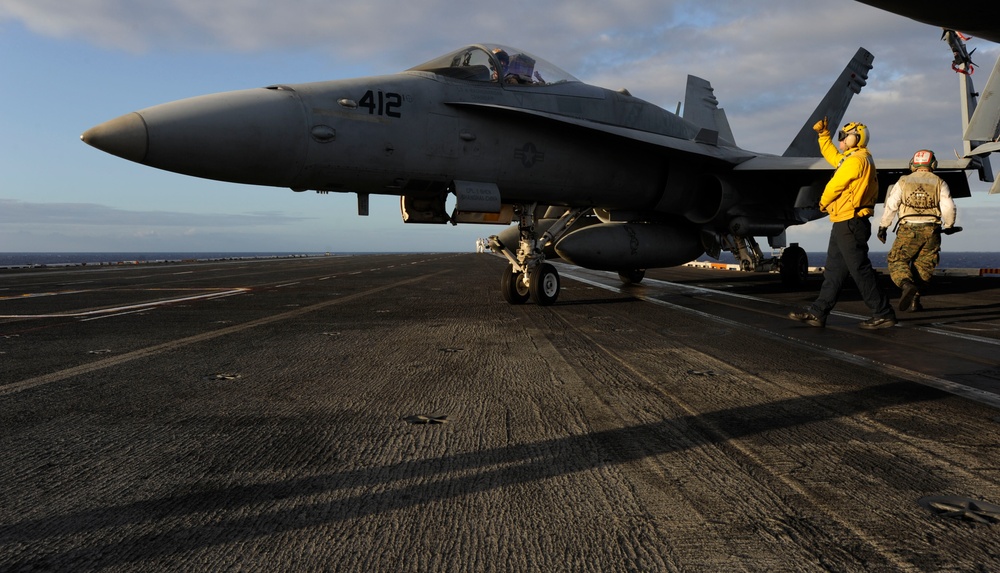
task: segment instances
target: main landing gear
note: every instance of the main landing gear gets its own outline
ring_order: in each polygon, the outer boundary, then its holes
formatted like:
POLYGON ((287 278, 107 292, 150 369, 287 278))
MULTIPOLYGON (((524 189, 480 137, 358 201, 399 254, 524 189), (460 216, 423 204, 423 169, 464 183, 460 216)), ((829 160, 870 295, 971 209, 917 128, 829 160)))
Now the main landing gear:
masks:
POLYGON ((807 253, 795 242, 782 250, 780 257, 765 258, 762 253, 755 239, 751 236, 732 236, 727 239, 724 246, 731 253, 740 260, 741 270, 751 272, 755 271, 759 272, 778 271, 782 284, 790 288, 800 288, 807 282, 809 271, 807 253))
POLYGON ((536 204, 515 205, 515 213, 518 217, 518 226, 520 237, 520 242, 516 253, 500 242, 496 236, 490 237, 490 248, 495 252, 503 254, 511 263, 505 268, 500 283, 502 296, 509 304, 524 304, 530 299, 543 306, 554 304, 558 297, 560 289, 560 279, 556 268, 551 264, 545 262, 544 247, 550 243, 554 244, 577 219, 590 210, 585 208, 567 210, 540 238, 535 229, 535 212, 536 204))
POLYGON ((627 286, 630 285, 639 284, 643 279, 645 275, 645 269, 632 269, 628 270, 619 271, 619 277, 623 284, 627 286))

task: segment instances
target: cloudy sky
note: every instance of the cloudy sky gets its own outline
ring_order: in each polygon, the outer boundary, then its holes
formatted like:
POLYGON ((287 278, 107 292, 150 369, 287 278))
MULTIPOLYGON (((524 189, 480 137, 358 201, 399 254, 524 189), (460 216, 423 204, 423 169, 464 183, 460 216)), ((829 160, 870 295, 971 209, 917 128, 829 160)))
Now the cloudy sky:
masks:
MULTIPOLYGON (((211 0, 0 0, 0 251, 471 251, 475 238, 500 230, 489 226, 412 226, 401 223, 397 199, 372 196, 372 217, 357 217, 354 195, 324 195, 200 180, 145 167, 100 152, 79 142, 79 134, 97 123, 155 104, 211 92, 398 72, 469 43, 494 42, 515 46, 545 58, 587 82, 614 89, 627 87, 632 94, 672 110, 682 101, 687 73, 710 79, 741 147, 779 155, 860 45, 876 55, 868 86, 856 97, 846 116, 869 124, 875 158, 906 158, 918 147, 931 147, 944 159, 962 147, 957 75, 950 70, 951 54, 938 29, 849 0, 717 0, 517 1, 483 3, 442 0, 402 3, 392 0, 211 0)), ((973 178, 974 197, 959 201, 959 222, 967 231, 946 239, 947 250, 994 251, 1000 214, 1000 196, 986 196, 987 187, 973 178)), ((812 223, 791 229, 788 237, 811 251, 825 251, 828 224, 812 223)), ((981 87, 1000 53, 999 45, 973 38, 968 44, 981 68, 974 78, 981 87)))

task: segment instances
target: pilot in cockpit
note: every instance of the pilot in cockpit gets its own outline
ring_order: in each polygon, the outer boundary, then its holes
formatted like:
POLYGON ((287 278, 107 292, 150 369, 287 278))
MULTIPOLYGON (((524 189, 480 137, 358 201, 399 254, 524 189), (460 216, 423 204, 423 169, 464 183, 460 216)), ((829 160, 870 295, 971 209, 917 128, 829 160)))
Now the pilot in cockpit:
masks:
POLYGON ((492 81, 499 81, 498 78, 502 78, 503 82, 509 84, 518 84, 523 85, 536 83, 545 83, 543 79, 534 70, 535 64, 535 60, 526 54, 518 53, 512 57, 504 50, 500 48, 495 48, 493 53, 499 61, 502 69, 499 75, 495 69, 492 76, 492 81))
POLYGON ((501 70, 492 69, 492 81, 499 81, 506 78, 510 59, 506 51, 500 48, 493 49, 493 54, 499 62, 501 70))

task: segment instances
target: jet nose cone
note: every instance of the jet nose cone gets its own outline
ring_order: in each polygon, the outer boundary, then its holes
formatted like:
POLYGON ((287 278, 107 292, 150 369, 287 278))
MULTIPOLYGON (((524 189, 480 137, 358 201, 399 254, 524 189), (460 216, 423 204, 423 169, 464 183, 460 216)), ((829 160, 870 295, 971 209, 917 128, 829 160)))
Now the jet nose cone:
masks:
POLYGON ((96 126, 82 135, 83 141, 101 150, 151 167, 202 178, 240 183, 286 187, 301 187, 295 177, 303 170, 308 143, 316 141, 307 124, 306 107, 292 88, 282 89, 276 87, 243 90, 198 96, 148 107, 96 126))
POLYGON ((146 125, 142 117, 137 113, 133 112, 108 121, 87 130, 80 136, 82 141, 98 149, 122 158, 141 163, 145 160, 148 149, 148 134, 146 125))

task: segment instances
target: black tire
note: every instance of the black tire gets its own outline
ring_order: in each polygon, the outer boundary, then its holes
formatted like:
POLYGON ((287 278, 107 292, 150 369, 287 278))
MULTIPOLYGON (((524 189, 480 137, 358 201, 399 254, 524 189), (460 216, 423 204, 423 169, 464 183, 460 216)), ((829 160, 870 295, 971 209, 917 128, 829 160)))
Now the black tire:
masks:
POLYGON ((515 273, 512 266, 508 265, 503 272, 501 279, 501 292, 505 300, 511 304, 523 304, 527 302, 530 296, 530 292, 521 279, 521 273, 515 273))
POLYGON ((530 292, 531 296, 537 304, 544 306, 554 304, 559 295, 560 285, 560 280, 557 272, 554 266, 548 263, 544 263, 531 271, 530 280, 530 292))
POLYGON ((619 275, 620 279, 624 285, 638 284, 643 280, 645 273, 645 269, 632 269, 630 270, 619 271, 619 275))
POLYGON ((779 270, 782 284, 788 287, 793 288, 801 287, 806 283, 808 276, 808 260, 806 252, 800 247, 795 246, 784 249, 781 257, 779 270))

